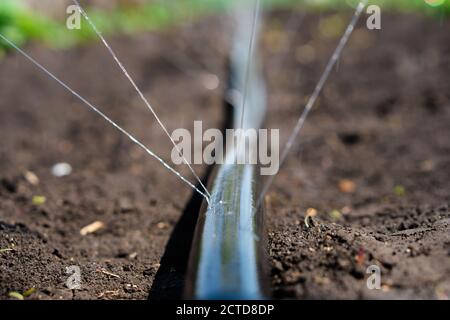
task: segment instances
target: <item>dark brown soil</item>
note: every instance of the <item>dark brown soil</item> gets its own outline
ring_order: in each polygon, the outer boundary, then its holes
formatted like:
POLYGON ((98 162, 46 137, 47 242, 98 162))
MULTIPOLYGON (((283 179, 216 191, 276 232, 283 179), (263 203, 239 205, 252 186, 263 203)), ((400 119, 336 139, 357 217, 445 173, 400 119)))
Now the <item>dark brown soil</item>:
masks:
MULTIPOLYGON (((315 111, 311 115, 302 134, 301 143, 297 144, 268 197, 269 247, 272 264, 272 285, 276 297, 344 299, 371 298, 448 298, 450 291, 450 125, 449 54, 450 50, 449 24, 410 16, 384 16, 382 31, 357 30, 344 53, 337 72, 332 75, 315 111), (382 290, 368 290, 366 268, 374 264, 381 268, 382 290), (314 227, 305 227, 304 218, 308 208, 315 208, 318 213, 313 219, 314 227), (349 188, 345 186, 345 179, 354 183, 354 191, 349 188)), ((308 32, 298 34, 296 43, 303 44, 310 42, 319 51, 313 64, 305 65, 287 58, 282 73, 269 69, 272 90, 270 124, 274 127, 292 127, 305 98, 312 90, 331 51, 330 47, 314 37, 314 24, 305 23, 308 32), (290 77, 283 72, 292 72, 290 77)))
MULTIPOLYGON (((450 166, 449 23, 419 17, 384 15, 382 32, 358 28, 306 125, 301 137, 266 199, 272 288, 276 298, 446 298, 450 293, 450 166), (366 268, 375 264, 381 268, 382 290, 368 290, 366 268), (304 220, 307 208, 316 208, 317 214, 306 227, 304 220)), ((195 223, 196 202, 190 189, 19 56, 12 54, 0 61, 0 299, 7 299, 9 292, 36 288, 30 299, 118 299, 174 298, 180 296, 191 229, 195 223), (80 290, 66 289, 66 266, 80 266, 82 281, 80 290), (61 178, 52 177, 51 168, 57 162, 69 162, 74 170, 70 176, 61 178), (105 227, 92 234, 80 236, 80 229, 95 221, 102 221, 105 227), (23 175, 32 170, 39 178, 39 184, 33 185, 23 175), (37 195, 46 197, 45 204, 35 205, 32 200, 37 195)), ((224 81, 227 39, 214 19, 208 19, 192 27, 178 28, 165 32, 115 38, 112 43, 170 131, 180 127, 192 128, 194 120, 202 120, 207 127, 221 127, 223 87, 206 91, 201 81, 203 69, 196 62, 201 61, 224 81), (206 44, 209 50, 192 49, 192 44, 206 44)), ((270 99, 269 127, 281 129, 282 142, 288 136, 338 39, 322 37, 318 31, 319 15, 307 15, 299 29, 286 34, 281 32, 287 13, 277 13, 268 17, 263 42, 270 99), (303 46, 308 43, 316 52, 305 61, 303 46)), ((67 51, 50 51, 39 46, 30 46, 26 50, 164 158, 170 160, 171 145, 160 128, 116 68, 104 49, 98 44, 67 51)), ((195 168, 203 176, 207 168, 195 168)))

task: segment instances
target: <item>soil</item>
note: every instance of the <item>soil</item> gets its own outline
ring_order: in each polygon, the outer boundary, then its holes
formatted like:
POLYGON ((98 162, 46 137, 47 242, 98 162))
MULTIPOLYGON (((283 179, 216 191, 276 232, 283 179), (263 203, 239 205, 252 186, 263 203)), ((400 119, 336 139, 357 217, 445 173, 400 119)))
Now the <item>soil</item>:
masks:
MULTIPOLYGON (((448 298, 450 291, 450 157, 449 22, 409 15, 385 15, 381 31, 369 31, 362 24, 358 27, 310 117, 300 138, 266 198, 270 279, 274 298, 303 299, 448 298), (372 265, 379 266, 381 274, 381 290, 368 290, 366 269, 372 265), (314 216, 305 219, 307 211, 314 216)), ((11 53, 0 61, 0 296, 7 300, 9 292, 36 289, 27 299, 165 299, 181 297, 187 257, 199 202, 192 190, 18 55, 11 53), (66 287, 69 266, 78 266, 81 271, 81 288, 72 290, 66 287), (69 162, 74 170, 69 176, 58 178, 51 174, 52 165, 61 162, 69 162), (83 237, 79 230, 96 221, 102 221, 104 227, 83 237), (36 196, 45 196, 39 205, 36 196)), ((118 36, 110 41, 170 131, 181 127, 192 129, 194 120, 204 120, 204 127, 222 127, 223 89, 229 38, 214 16, 190 26, 175 27, 169 30, 132 36, 118 36), (207 70, 219 76, 222 84, 216 90, 207 90, 207 70)), ((281 141, 285 141, 338 41, 337 37, 323 37, 319 24, 331 14, 307 14, 295 29, 282 31, 290 13, 280 11, 268 15, 262 41, 269 94, 268 127, 281 129, 281 141)), ((166 160, 170 161, 171 144, 99 43, 64 51, 53 51, 38 45, 28 45, 27 51, 166 160)), ((207 167, 195 166, 196 171, 204 178, 207 174, 207 167)), ((181 165, 182 174, 190 172, 181 165)))

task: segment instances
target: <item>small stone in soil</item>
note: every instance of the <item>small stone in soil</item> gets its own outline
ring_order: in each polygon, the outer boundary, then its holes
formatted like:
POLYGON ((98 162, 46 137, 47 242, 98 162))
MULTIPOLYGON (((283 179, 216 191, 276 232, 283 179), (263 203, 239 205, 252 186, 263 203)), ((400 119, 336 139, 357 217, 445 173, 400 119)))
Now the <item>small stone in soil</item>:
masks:
POLYGON ((136 253, 138 252, 134 252, 130 254, 129 254, 128 258, 132 260, 136 258, 138 254, 136 253))
POLYGON ((32 185, 38 185, 40 181, 38 177, 34 172, 30 171, 26 171, 24 174, 25 179, 32 185))
POLYGON ((132 202, 131 203, 130 199, 123 197, 124 198, 120 198, 118 202, 120 209, 121 212, 124 213, 130 212, 134 210, 134 208, 132 202))
POLYGON ((157 224, 157 228, 160 229, 165 229, 169 227, 169 226, 168 224, 163 222, 160 222, 157 224))
POLYGON ((62 177, 70 175, 72 172, 72 167, 70 164, 66 163, 58 163, 54 165, 51 170, 52 174, 57 177, 62 177))

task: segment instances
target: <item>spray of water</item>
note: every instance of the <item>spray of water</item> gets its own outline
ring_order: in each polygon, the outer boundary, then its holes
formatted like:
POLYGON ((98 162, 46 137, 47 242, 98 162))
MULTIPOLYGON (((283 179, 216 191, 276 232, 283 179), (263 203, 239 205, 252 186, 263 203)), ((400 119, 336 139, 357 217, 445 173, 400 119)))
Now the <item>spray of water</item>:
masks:
MULTIPOLYGON (((312 94, 307 103, 303 112, 297 122, 281 154, 279 167, 281 168, 287 157, 295 141, 298 137, 300 132, 303 127, 308 116, 321 92, 333 69, 340 57, 362 13, 367 4, 367 0, 364 0, 359 2, 354 14, 341 39, 340 40, 338 45, 329 61, 312 94)), ((268 180, 264 186, 259 199, 259 204, 261 204, 265 195, 272 184, 276 175, 272 175, 268 180)))
POLYGON ((172 138, 170 134, 167 129, 158 116, 154 109, 149 102, 137 85, 118 57, 104 37, 90 18, 81 6, 78 0, 73 0, 79 11, 83 16, 100 39, 107 49, 123 73, 129 81, 141 99, 154 116, 160 126, 168 137, 187 166, 198 182, 201 186, 204 191, 209 197, 210 195, 207 189, 204 185, 201 180, 187 160, 181 151, 176 143, 172 138))
POLYGON ((2 40, 13 48, 42 71, 68 91, 101 117, 115 128, 130 139, 134 143, 144 150, 145 152, 158 161, 168 170, 174 174, 180 179, 194 190, 200 194, 209 202, 209 196, 200 190, 174 169, 137 139, 131 134, 117 124, 87 100, 66 84, 28 54, 18 47, 17 45, 0 33, 0 38, 2 40))
POLYGON ((242 102, 240 110, 240 128, 243 129, 244 122, 245 110, 247 99, 248 93, 248 89, 250 78, 250 74, 252 67, 252 59, 254 50, 255 38, 256 31, 260 13, 260 0, 254 0, 253 14, 252 25, 252 30, 249 42, 247 61, 245 75, 243 94, 242 102))

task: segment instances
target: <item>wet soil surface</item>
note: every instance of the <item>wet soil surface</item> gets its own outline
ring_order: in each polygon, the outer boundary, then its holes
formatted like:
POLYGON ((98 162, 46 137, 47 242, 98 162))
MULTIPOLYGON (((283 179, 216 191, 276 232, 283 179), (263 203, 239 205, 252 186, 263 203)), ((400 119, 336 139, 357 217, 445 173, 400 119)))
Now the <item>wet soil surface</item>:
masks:
MULTIPOLYGON (((370 31, 361 25, 356 31, 328 83, 299 140, 266 198, 269 270, 273 296, 277 298, 321 299, 344 298, 446 298, 450 293, 450 157, 449 22, 414 16, 384 15, 382 31, 370 31), (378 266, 381 275, 380 290, 368 290, 368 266, 378 266)), ((11 54, 0 61, 0 299, 8 299, 8 292, 35 289, 28 299, 160 299, 180 297, 184 283, 185 264, 199 203, 192 190, 19 56, 11 54), (67 288, 71 265, 81 270, 81 288, 72 290, 67 288), (62 162, 70 163, 73 169, 69 176, 59 178, 52 175, 52 165, 62 162), (97 220, 103 226, 86 236, 79 231, 97 220)), ((221 127, 223 116, 223 88, 229 36, 215 18, 163 32, 113 38, 111 42, 170 131, 180 127, 192 129, 194 120, 204 120, 204 127, 221 127), (222 80, 219 88, 211 90, 216 82, 207 72, 215 73, 222 80)), ((324 23, 331 15, 298 15, 300 22, 289 22, 289 13, 279 12, 268 15, 262 42, 269 93, 269 128, 280 128, 282 142, 286 140, 338 40, 324 23)), ((91 44, 68 51, 50 51, 40 46, 28 46, 27 51, 166 160, 170 162, 171 143, 99 44, 91 44)), ((197 172, 204 178, 207 167, 196 166, 197 172)), ((188 175, 189 170, 180 165, 182 173, 188 175)))

